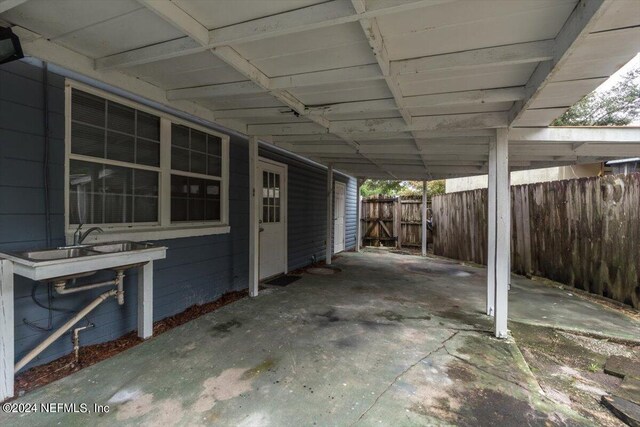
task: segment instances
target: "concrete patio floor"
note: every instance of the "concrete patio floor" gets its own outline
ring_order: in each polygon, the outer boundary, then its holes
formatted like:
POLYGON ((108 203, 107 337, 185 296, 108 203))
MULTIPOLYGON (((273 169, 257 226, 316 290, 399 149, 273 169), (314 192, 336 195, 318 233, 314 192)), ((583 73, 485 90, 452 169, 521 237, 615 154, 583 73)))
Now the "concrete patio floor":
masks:
MULTIPOLYGON (((1 426, 86 425, 237 425, 241 426, 326 425, 594 425, 571 408, 546 397, 513 340, 498 340, 491 335, 492 320, 484 315, 485 270, 446 260, 403 255, 380 251, 341 254, 334 264, 343 271, 331 276, 305 274, 301 280, 283 288, 268 288, 256 298, 241 300, 163 334, 118 355, 19 398, 15 403, 51 402, 99 404, 111 407, 107 414, 52 414, 0 415, 1 426)), ((517 322, 565 328, 629 339, 640 338, 640 323, 618 312, 563 291, 515 276, 510 298, 510 319, 517 322)))

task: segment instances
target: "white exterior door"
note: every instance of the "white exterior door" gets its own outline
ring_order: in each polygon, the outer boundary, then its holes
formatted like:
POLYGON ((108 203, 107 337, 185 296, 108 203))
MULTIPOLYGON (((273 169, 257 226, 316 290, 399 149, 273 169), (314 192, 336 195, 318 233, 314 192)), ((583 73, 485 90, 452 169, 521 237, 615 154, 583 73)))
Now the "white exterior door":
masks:
POLYGON ((346 185, 343 183, 335 182, 334 216, 334 253, 339 253, 345 249, 345 211, 346 185))
POLYGON ((286 232, 287 228, 286 210, 286 180, 287 170, 285 165, 261 159, 259 165, 258 184, 256 188, 261 189, 260 207, 258 211, 260 231, 259 238, 259 278, 262 279, 286 272, 287 256, 286 232))

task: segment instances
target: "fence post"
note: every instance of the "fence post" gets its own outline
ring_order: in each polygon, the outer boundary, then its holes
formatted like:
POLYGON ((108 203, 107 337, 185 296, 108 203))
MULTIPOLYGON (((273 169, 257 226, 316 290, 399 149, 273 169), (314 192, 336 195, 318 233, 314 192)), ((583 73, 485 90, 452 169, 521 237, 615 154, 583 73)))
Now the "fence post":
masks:
POLYGON ((523 252, 524 262, 525 274, 532 274, 531 246, 531 236, 530 221, 529 198, 529 186, 524 187, 523 196, 522 214, 523 218, 523 238, 524 254, 523 252))
POLYGON ((395 233, 397 238, 396 241, 396 246, 398 249, 402 248, 402 206, 400 197, 396 197, 394 209, 394 217, 395 233))

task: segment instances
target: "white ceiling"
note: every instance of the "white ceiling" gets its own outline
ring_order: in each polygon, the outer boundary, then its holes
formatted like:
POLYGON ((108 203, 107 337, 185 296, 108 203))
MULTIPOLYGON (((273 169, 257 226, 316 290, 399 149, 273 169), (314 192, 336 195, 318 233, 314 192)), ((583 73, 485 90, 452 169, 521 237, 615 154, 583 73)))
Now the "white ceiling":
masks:
MULTIPOLYGON (((0 0, 0 20, 22 32, 25 52, 142 94, 150 93, 166 103, 275 144, 354 175, 381 178, 432 178, 479 174, 486 171, 488 143, 497 127, 544 127, 617 70, 640 50, 640 0, 239 0, 10 0, 0 0)), ((602 148, 603 141, 583 144, 556 141, 550 145, 537 140, 524 143, 511 140, 510 159, 512 168, 528 168, 604 160, 628 154, 640 155, 639 145, 627 142, 602 148)))

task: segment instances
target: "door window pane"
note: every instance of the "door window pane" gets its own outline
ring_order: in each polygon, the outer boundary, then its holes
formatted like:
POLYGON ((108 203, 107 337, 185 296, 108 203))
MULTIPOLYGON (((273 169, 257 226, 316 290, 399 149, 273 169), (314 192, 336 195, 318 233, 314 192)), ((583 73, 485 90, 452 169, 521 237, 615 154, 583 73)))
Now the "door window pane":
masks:
POLYGON ((280 222, 281 215, 280 206, 280 174, 272 172, 263 171, 263 187, 262 191, 263 195, 262 199, 263 209, 262 221, 265 223, 275 223, 280 222))

